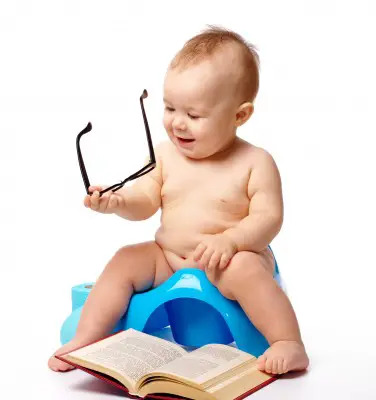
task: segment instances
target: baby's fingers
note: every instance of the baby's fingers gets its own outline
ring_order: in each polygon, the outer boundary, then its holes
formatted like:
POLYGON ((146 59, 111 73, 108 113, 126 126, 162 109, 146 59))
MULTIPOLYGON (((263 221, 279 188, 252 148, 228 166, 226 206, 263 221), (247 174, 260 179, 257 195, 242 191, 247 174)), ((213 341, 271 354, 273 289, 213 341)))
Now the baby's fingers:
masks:
POLYGON ((100 207, 99 211, 101 212, 111 214, 109 213, 114 213, 118 210, 121 205, 121 200, 122 200, 121 196, 119 196, 115 194, 114 195, 112 191, 110 191, 102 195, 100 202, 100 207))
POLYGON ((90 195, 86 195, 88 196, 85 196, 84 201, 84 206, 88 208, 91 206, 91 200, 90 195))
POLYGON ((228 254, 224 253, 221 257, 219 267, 221 270, 225 269, 228 265, 231 258, 228 254))
POLYGON ((119 200, 118 196, 112 194, 109 199, 109 201, 108 206, 109 210, 114 210, 118 208, 119 206, 119 200))
POLYGON ((214 252, 216 253, 213 253, 208 264, 208 269, 210 270, 216 268, 220 261, 221 255, 219 252, 214 252))
MULTIPOLYGON (((98 192, 102 190, 103 189, 102 186, 89 186, 88 191, 89 189, 89 194, 85 196, 84 201, 84 206, 88 208, 92 208, 92 198, 93 192, 98 191, 98 192)), ((95 201, 95 207, 97 207, 97 201, 95 201)))
POLYGON ((111 213, 115 212, 117 208, 121 205, 121 200, 122 200, 121 196, 114 195, 112 191, 109 191, 101 195, 98 189, 102 190, 102 187, 98 186, 90 186, 89 191, 95 189, 93 193, 85 197, 84 202, 85 207, 91 208, 93 210, 102 213, 111 213))
POLYGON ((106 193, 102 195, 97 191, 95 191, 91 196, 91 208, 96 211, 103 213, 108 212, 108 208, 109 200, 111 195, 111 191, 107 192, 106 193))
POLYGON ((102 186, 89 186, 89 188, 88 189, 90 193, 93 193, 95 191, 99 191, 99 192, 104 189, 103 188, 102 186))
POLYGON ((96 190, 90 197, 90 202, 91 202, 90 206, 92 210, 98 211, 100 207, 100 196, 99 191, 96 190))
POLYGON ((193 259, 196 261, 200 260, 203 254, 207 247, 204 243, 200 243, 196 248, 194 252, 193 259))

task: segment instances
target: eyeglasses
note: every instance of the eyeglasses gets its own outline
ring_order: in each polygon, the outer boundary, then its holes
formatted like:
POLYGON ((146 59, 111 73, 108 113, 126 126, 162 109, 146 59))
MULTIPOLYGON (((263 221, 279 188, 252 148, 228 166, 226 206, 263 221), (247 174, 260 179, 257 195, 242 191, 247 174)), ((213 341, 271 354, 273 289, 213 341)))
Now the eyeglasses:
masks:
MULTIPOLYGON (((145 127, 149 150, 149 163, 142 168, 119 183, 113 185, 101 191, 100 192, 100 196, 108 191, 113 190, 111 191, 115 192, 124 186, 126 182, 136 179, 146 174, 152 170, 156 167, 156 161, 151 137, 148 123, 144 107, 143 100, 148 97, 148 93, 145 89, 140 97, 140 101, 143 117, 145 127)), ((89 122, 87 126, 77 135, 76 142, 78 160, 82 176, 86 190, 87 194, 90 194, 89 191, 90 182, 87 174, 80 147, 80 140, 82 136, 92 130, 92 124, 89 122)))

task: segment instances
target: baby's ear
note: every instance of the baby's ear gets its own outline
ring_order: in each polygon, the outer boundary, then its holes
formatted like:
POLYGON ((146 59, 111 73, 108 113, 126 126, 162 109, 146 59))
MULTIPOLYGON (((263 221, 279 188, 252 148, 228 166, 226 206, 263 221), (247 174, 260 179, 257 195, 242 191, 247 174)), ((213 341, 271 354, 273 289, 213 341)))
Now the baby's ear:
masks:
POLYGON ((254 110, 254 108, 253 103, 247 102, 240 105, 236 113, 236 119, 235 123, 237 127, 238 127, 244 124, 251 116, 254 110))

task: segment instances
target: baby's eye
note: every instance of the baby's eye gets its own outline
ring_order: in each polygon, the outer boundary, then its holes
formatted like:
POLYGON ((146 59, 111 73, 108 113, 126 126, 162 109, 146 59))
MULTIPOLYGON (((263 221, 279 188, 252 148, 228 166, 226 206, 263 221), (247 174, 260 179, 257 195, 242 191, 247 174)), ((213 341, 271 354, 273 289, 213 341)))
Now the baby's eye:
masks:
POLYGON ((174 111, 175 110, 171 107, 167 107, 166 105, 165 110, 166 110, 170 112, 174 111))
POLYGON ((197 119, 201 117, 194 115, 188 113, 189 118, 193 119, 197 119))

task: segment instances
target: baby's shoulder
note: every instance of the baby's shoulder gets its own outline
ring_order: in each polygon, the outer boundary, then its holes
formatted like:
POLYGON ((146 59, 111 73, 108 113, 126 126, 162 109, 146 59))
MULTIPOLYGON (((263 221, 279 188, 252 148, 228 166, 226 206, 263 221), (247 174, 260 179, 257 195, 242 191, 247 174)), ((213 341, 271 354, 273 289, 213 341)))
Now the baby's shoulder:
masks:
POLYGON ((163 176, 165 176, 167 170, 169 170, 171 164, 177 164, 172 161, 171 160, 176 150, 175 151, 174 145, 169 141, 165 140, 158 143, 158 144, 154 146, 154 150, 157 163, 157 166, 162 173, 163 176))
POLYGON ((274 163, 274 160, 272 156, 267 150, 263 148, 250 143, 244 140, 241 141, 241 146, 243 155, 247 158, 253 167, 257 165, 263 164, 274 163))
POLYGON ((154 147, 156 157, 160 162, 160 163, 166 167, 171 163, 175 164, 177 162, 177 158, 180 158, 177 150, 173 143, 169 140, 165 140, 160 142, 154 147))

